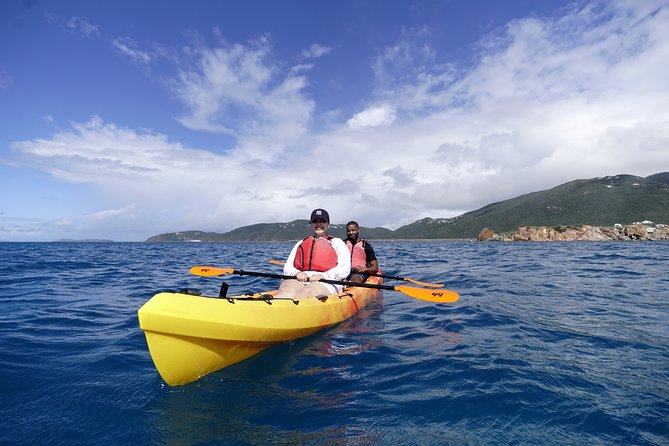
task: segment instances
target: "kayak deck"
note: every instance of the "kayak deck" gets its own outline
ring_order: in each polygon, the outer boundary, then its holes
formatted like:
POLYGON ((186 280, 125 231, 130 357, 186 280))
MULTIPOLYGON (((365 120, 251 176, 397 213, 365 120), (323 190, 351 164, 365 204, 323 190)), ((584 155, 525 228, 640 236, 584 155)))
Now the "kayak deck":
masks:
MULTIPOLYGON (((222 298, 208 297, 169 292, 157 293, 139 309, 138 314, 140 327, 144 332, 152 359, 163 380, 171 386, 189 383, 207 374, 244 360, 273 345, 307 336, 338 323, 352 316, 379 295, 379 290, 374 288, 350 287, 339 294, 318 298, 293 299, 272 297, 273 292, 252 296, 237 296, 222 298)), ((380 279, 371 276, 367 283, 378 284, 380 279)))

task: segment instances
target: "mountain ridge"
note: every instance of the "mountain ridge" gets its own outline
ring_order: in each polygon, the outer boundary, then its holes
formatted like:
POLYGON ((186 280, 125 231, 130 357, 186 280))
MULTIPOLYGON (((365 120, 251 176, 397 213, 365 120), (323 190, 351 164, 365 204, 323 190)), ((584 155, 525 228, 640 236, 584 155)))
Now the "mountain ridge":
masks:
MULTIPOLYGON (((527 193, 514 198, 489 204, 479 209, 449 218, 424 218, 394 230, 380 227, 373 228, 361 227, 362 236, 371 240, 410 239, 475 239, 483 228, 489 228, 498 233, 513 231, 517 228, 531 226, 575 226, 579 225, 612 226, 646 220, 669 224, 669 172, 662 172, 645 177, 624 174, 586 179, 577 179, 546 190, 527 193)), ((298 240, 310 234, 308 220, 295 220, 287 223, 260 223, 242 227, 223 233, 196 231, 184 231, 161 234, 147 238, 146 242, 231 241, 281 241, 298 240)), ((345 224, 331 224, 330 234, 345 239, 345 224)))

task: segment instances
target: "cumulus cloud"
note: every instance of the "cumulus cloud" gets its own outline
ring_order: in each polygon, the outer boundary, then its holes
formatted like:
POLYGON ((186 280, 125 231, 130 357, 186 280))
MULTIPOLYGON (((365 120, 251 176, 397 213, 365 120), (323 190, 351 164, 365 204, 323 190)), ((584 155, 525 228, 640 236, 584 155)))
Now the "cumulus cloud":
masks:
POLYGON ((416 181, 415 179, 416 175, 416 171, 409 171, 405 169, 400 166, 396 166, 383 172, 383 175, 392 179, 393 183, 393 190, 397 190, 399 188, 406 188, 415 185, 416 181))
POLYGON ((184 149, 180 144, 169 142, 166 136, 143 130, 138 131, 119 127, 114 124, 107 124, 98 116, 94 116, 86 123, 74 123, 71 129, 54 134, 51 138, 30 140, 12 143, 12 148, 18 152, 26 165, 41 169, 67 182, 92 183, 105 183, 109 181, 137 181, 141 180, 154 181, 167 171, 178 171, 178 166, 186 160, 190 164, 206 163, 208 158, 214 156, 209 152, 184 149), (101 170, 105 175, 100 175, 101 170))
POLYGON ((396 115, 394 107, 387 105, 378 105, 369 107, 353 116, 347 121, 347 125, 352 128, 367 127, 391 125, 396 118, 396 115))
POLYGON ((14 142, 11 147, 16 153, 15 164, 42 170, 63 181, 85 184, 94 189, 104 198, 101 202, 102 209, 69 221, 71 230, 84 234, 87 227, 107 228, 116 233, 132 234, 136 240, 140 231, 146 236, 156 233, 191 228, 211 230, 223 230, 249 223, 249 218, 270 222, 306 218, 313 201, 320 201, 327 195, 330 202, 336 200, 335 194, 347 189, 356 191, 359 186, 340 177, 338 184, 328 184, 324 175, 330 168, 327 159, 315 154, 317 149, 305 148, 299 158, 282 166, 260 160, 250 160, 248 154, 255 151, 260 153, 269 146, 269 141, 248 139, 243 146, 223 154, 184 146, 170 141, 167 136, 147 130, 123 128, 94 115, 88 122, 72 124, 71 128, 59 131, 49 138, 14 142), (294 197, 309 197, 300 204, 294 197), (294 175, 299 170, 303 175, 294 175))
POLYGON ((122 128, 96 117, 46 138, 15 142, 13 147, 25 164, 70 182, 84 182, 104 191, 107 196, 100 215, 112 217, 117 228, 122 220, 128 228, 141 222, 152 232, 187 229, 224 230, 247 224, 305 218, 316 205, 328 209, 336 222, 355 218, 365 225, 383 225, 393 228, 424 216, 451 217, 487 204, 575 179, 622 173, 645 175, 669 169, 669 88, 669 8, 664 1, 578 3, 557 17, 517 19, 479 42, 476 59, 461 69, 441 59, 438 50, 426 43, 428 30, 406 31, 398 42, 381 49, 372 65, 377 81, 367 108, 321 132, 309 128, 316 104, 305 92, 310 69, 287 67, 275 59, 267 37, 249 43, 194 47, 185 53, 190 62, 181 66, 169 87, 186 109, 179 121, 189 129, 233 135, 236 145, 223 152, 183 146, 161 134, 146 130, 122 128))
MULTIPOLYGON (((431 164, 415 166, 416 172, 425 174, 437 167, 450 173, 440 182, 452 194, 443 194, 442 205, 449 210, 459 205, 451 197, 460 197, 474 190, 483 192, 482 199, 469 202, 471 208, 533 190, 551 187, 574 178, 626 172, 635 165, 635 172, 644 175, 669 167, 669 158, 658 151, 668 143, 666 130, 669 118, 666 107, 669 92, 662 80, 669 75, 669 42, 667 5, 659 2, 640 5, 629 2, 590 4, 555 19, 523 19, 512 22, 480 43, 480 60, 468 72, 453 73, 453 66, 434 64, 428 72, 423 65, 406 63, 411 52, 401 50, 422 45, 415 42, 395 45, 382 54, 383 70, 379 69, 380 83, 387 86, 396 56, 400 74, 403 66, 419 66, 415 80, 384 90, 384 100, 396 107, 397 121, 405 129, 403 141, 411 143, 413 156, 431 160, 431 164), (630 161, 624 153, 644 153, 630 161)), ((425 192, 416 187, 414 199, 425 192)), ((402 165, 414 166, 410 159, 402 165)), ((433 54, 426 50, 425 58, 433 54)))

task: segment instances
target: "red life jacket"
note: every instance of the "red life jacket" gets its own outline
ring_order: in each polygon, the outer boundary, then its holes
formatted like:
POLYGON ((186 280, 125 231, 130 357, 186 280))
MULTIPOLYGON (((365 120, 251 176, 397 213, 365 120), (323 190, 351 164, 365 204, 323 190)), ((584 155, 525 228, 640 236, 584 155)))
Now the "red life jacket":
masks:
POLYGON ((332 245, 331 236, 318 238, 311 236, 302 241, 297 250, 294 261, 294 267, 301 271, 312 271, 325 272, 337 266, 338 262, 338 258, 337 253, 332 245))
POLYGON ((365 245, 366 243, 364 239, 360 240, 359 242, 354 245, 347 239, 345 243, 351 253, 351 267, 367 267, 367 259, 365 251, 365 245))

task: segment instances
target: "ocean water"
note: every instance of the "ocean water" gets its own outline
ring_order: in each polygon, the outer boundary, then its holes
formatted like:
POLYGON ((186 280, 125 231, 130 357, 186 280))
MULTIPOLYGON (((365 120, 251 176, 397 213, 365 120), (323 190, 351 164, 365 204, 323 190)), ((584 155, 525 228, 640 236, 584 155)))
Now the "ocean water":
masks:
MULTIPOLYGON (((462 294, 458 304, 430 304, 391 290, 348 321, 309 337, 272 348, 244 362, 180 387, 167 387, 153 367, 136 312, 156 291, 196 287, 208 294, 217 293, 222 278, 202 278, 188 274, 189 266, 208 264, 254 271, 280 272, 267 261, 287 257, 291 243, 152 244, 144 243, 0 243, 0 445, 163 445, 398 445, 669 445, 669 242, 480 243, 476 242, 378 242, 374 245, 385 273, 440 283, 462 294)), ((226 276, 231 293, 273 288, 274 279, 226 276)))

